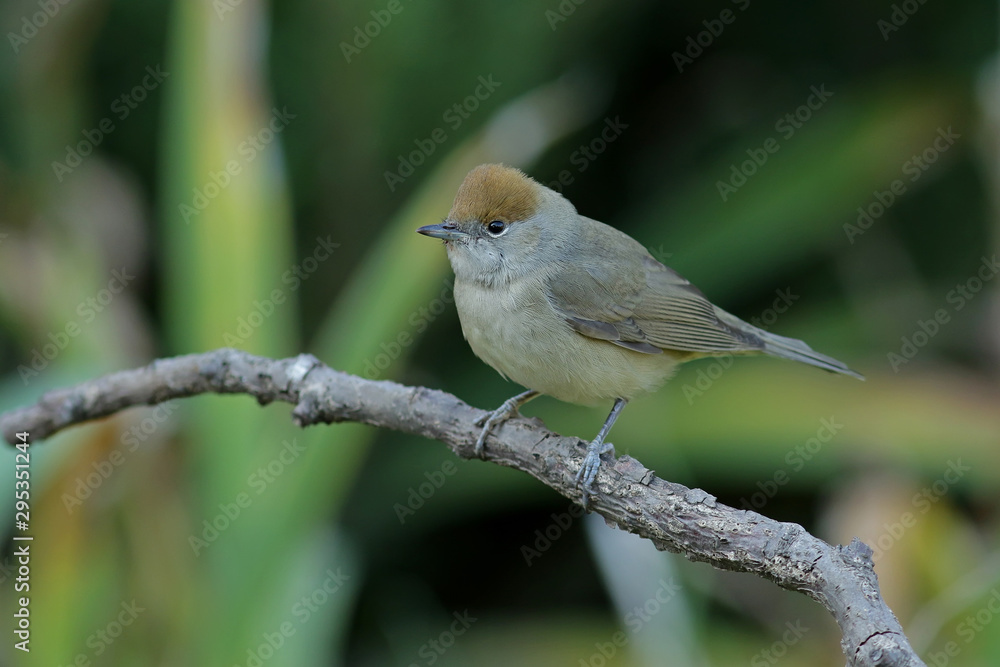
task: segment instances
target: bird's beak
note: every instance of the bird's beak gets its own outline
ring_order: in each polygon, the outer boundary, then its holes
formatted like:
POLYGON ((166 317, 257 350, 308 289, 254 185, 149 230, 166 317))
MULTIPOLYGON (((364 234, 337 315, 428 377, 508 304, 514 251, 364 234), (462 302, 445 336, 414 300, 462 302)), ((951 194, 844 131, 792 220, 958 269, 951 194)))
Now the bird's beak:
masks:
POLYGON ((456 223, 450 221, 446 221, 438 224, 424 226, 417 229, 417 233, 447 241, 455 241, 460 240, 466 237, 467 233, 461 230, 456 223))

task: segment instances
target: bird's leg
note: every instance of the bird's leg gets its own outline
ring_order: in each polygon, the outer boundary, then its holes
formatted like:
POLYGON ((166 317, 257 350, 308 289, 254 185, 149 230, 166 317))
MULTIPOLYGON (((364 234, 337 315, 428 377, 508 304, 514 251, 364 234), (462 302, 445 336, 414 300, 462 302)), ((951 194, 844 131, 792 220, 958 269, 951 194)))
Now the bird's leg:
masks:
POLYGON ((582 503, 585 509, 588 505, 590 493, 597 475, 600 464, 600 455, 614 450, 613 444, 604 442, 606 437, 624 407, 627 403, 627 399, 617 398, 611 411, 595 439, 589 444, 586 456, 576 478, 577 485, 581 486, 582 496, 582 503))
POLYGON ((482 459, 484 452, 485 442, 492 430, 518 413, 519 408, 529 401, 541 394, 534 390, 529 390, 508 399, 497 409, 476 421, 474 424, 484 426, 475 445, 475 454, 482 459))

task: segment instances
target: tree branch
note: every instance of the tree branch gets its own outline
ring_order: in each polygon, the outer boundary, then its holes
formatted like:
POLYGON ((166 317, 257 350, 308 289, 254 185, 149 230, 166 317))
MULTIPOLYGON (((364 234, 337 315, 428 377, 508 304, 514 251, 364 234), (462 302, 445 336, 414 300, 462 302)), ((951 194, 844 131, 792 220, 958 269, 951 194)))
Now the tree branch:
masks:
MULTIPOLYGON (((706 492, 662 480, 630 456, 611 461, 606 456, 597 479, 599 493, 592 497, 592 508, 610 524, 651 540, 655 546, 722 569, 751 573, 812 597, 831 613, 843 632, 842 648, 850 664, 860 666, 888 665, 911 667, 924 664, 913 651, 899 623, 881 597, 869 547, 855 538, 848 547, 829 545, 793 523, 776 522, 757 513, 724 506, 706 492)), ((143 368, 115 373, 69 388, 46 393, 37 404, 0 415, 0 431, 10 444, 17 442, 15 433, 27 431, 35 442, 75 424, 113 414, 126 408, 205 393, 246 393, 263 405, 279 400, 295 405, 292 416, 297 426, 354 421, 440 440, 462 458, 471 458, 479 429, 473 423, 485 413, 444 392, 383 381, 370 381, 328 368, 310 354, 276 361, 228 348, 211 352, 159 360, 143 368)), ((580 500, 574 478, 586 452, 578 438, 555 435, 536 420, 512 419, 487 441, 486 460, 524 471, 569 499, 580 500)))

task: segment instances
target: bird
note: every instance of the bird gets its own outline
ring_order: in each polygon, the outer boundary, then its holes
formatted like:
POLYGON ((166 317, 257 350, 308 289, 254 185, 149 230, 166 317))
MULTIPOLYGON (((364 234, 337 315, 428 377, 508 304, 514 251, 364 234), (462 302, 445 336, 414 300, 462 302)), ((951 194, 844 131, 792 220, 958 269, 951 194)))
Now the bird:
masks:
POLYGON ((591 405, 612 402, 611 412, 590 444, 575 480, 586 508, 604 455, 614 449, 606 437, 627 403, 637 396, 655 391, 674 374, 679 364, 706 357, 762 354, 797 361, 864 380, 863 376, 832 357, 816 352, 804 342, 765 331, 713 305, 697 287, 652 256, 642 244, 616 228, 581 215, 568 199, 518 170, 502 164, 483 164, 472 169, 459 187, 451 210, 441 223, 419 227, 417 233, 443 241, 455 276, 453 294, 462 332, 475 355, 506 378, 527 388, 477 422, 482 428, 474 448, 481 458, 489 435, 529 401, 544 394, 569 403, 591 405))

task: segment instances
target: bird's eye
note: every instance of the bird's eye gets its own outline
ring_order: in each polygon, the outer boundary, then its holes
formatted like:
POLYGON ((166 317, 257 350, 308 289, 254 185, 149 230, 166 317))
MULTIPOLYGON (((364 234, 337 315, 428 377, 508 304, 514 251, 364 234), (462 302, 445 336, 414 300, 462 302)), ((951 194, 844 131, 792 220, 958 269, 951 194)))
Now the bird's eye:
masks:
POLYGON ((502 221, 498 220, 494 220, 488 223, 487 228, 490 234, 495 235, 500 235, 506 228, 506 224, 502 221))

